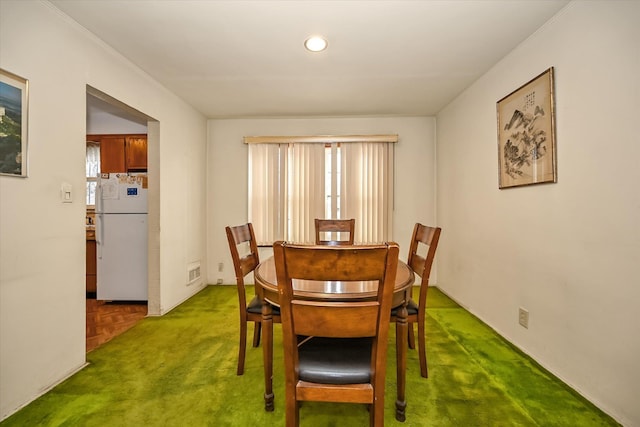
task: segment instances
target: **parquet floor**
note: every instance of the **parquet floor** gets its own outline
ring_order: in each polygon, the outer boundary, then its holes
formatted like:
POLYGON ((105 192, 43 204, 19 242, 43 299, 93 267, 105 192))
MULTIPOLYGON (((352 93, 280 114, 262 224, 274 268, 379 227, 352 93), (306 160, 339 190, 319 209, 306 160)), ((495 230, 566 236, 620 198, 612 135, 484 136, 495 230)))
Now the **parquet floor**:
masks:
POLYGON ((107 342, 118 335, 124 332, 133 326, 147 315, 147 304, 136 302, 115 302, 99 301, 94 298, 86 298, 86 351, 88 352, 107 342))

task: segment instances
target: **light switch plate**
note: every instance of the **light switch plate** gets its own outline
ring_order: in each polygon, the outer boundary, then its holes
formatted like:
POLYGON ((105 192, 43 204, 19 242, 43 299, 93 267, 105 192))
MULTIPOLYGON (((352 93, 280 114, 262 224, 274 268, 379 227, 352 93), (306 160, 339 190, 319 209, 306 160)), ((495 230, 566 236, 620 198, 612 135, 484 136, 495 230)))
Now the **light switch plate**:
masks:
POLYGON ((63 183, 61 186, 61 199, 63 203, 72 203, 73 199, 72 185, 67 183, 63 183))

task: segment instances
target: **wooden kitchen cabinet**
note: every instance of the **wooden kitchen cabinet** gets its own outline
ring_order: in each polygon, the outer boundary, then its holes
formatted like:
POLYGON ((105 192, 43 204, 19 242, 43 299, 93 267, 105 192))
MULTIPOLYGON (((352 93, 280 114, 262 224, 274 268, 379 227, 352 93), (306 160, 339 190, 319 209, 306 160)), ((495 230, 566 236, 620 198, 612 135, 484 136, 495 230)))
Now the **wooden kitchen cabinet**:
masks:
POLYGON ((102 136, 100 139, 100 173, 109 173, 122 172, 126 171, 125 152, 125 136, 102 136))
POLYGON ((99 143, 100 147, 100 173, 106 173, 131 172, 147 172, 147 135, 143 134, 133 134, 119 135, 87 135, 87 141, 91 141, 99 143))
POLYGON ((95 237, 91 238, 88 233, 86 241, 86 292, 89 294, 95 294, 97 291, 97 270, 96 263, 97 265, 96 254, 96 244, 95 237))
POLYGON ((147 171, 147 140, 146 136, 128 136, 125 138, 126 142, 126 159, 127 171, 147 171))

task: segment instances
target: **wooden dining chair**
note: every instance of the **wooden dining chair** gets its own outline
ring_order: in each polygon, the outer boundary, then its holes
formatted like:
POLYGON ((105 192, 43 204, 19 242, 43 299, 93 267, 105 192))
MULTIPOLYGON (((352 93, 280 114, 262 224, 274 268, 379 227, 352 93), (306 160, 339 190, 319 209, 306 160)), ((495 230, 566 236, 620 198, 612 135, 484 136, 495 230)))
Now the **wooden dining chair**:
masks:
MULTIPOLYGON (((246 349, 247 323, 254 322, 253 347, 258 347, 260 342, 262 314, 262 302, 257 294, 247 303, 244 279, 247 275, 255 270, 259 263, 259 255, 252 223, 248 223, 238 226, 226 226, 226 232, 235 270, 237 289, 239 301, 240 325, 239 353, 238 358, 237 375, 243 375, 246 349)), ((280 323, 280 313, 278 307, 273 307, 273 322, 280 323)))
MULTIPOLYGON (((415 338, 413 324, 417 322, 418 328, 418 347, 421 376, 427 378, 428 374, 426 354, 425 329, 425 317, 426 303, 429 280, 430 273, 442 228, 436 227, 431 227, 416 223, 414 227, 409 250, 407 265, 421 278, 419 294, 419 297, 417 302, 412 299, 408 300, 407 309, 408 314, 407 318, 409 335, 408 340, 410 348, 415 348, 415 338)), ((394 308, 391 313, 391 321, 396 323, 398 308, 394 308)), ((396 331, 398 334, 398 327, 396 331)))
POLYGON ((286 425, 290 427, 299 426, 299 402, 307 401, 362 403, 370 405, 370 426, 382 426, 384 422, 384 396, 389 318, 393 296, 398 258, 398 245, 394 243, 353 247, 339 246, 307 246, 276 242, 273 246, 282 317, 285 371, 285 391, 286 425), (343 302, 304 298, 294 293, 293 280, 346 281, 378 281, 377 292, 371 300, 343 302))
POLYGON ((338 245, 354 245, 355 219, 319 219, 315 218, 315 225, 316 245, 329 245, 333 246, 338 245), (348 239, 333 240, 332 237, 333 233, 340 233, 340 237, 348 233, 348 239), (327 235, 324 233, 329 233, 329 239, 323 239, 322 237, 327 235))

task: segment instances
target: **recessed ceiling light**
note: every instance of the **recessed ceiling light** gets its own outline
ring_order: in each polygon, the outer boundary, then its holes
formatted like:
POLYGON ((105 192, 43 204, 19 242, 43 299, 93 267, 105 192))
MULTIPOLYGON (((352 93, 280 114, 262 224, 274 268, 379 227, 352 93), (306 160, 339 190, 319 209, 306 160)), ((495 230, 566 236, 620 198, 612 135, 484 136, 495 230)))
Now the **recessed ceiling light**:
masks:
POLYGON ((314 52, 318 52, 326 49, 328 44, 327 40, 320 36, 313 36, 304 41, 304 45, 307 50, 314 52))

